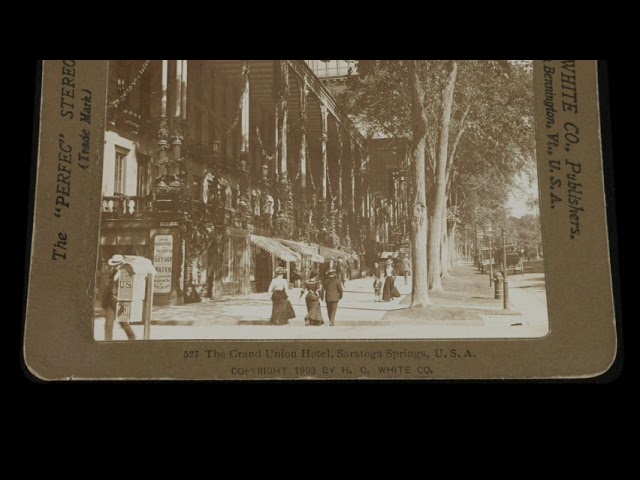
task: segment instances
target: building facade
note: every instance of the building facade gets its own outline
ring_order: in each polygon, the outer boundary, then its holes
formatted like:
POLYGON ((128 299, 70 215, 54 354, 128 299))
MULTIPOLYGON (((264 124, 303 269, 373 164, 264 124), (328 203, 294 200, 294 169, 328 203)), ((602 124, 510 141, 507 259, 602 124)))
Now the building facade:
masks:
POLYGON ((373 246, 368 249, 368 258, 374 256, 376 260, 381 257, 386 257, 390 254, 396 258, 399 254, 410 253, 410 246, 409 239, 410 233, 409 190, 409 164, 410 160, 408 140, 403 138, 379 138, 369 140, 368 144, 369 160, 369 168, 367 174, 367 181, 370 187, 370 200, 371 208, 368 215, 373 246))
POLYGON ((365 249, 371 238, 371 189, 366 180, 369 162, 366 140, 338 107, 332 95, 305 61, 291 60, 164 60, 138 61, 109 61, 108 97, 103 170, 98 287, 108 274, 107 260, 114 254, 139 255, 153 260, 157 273, 153 292, 155 304, 180 304, 189 286, 210 298, 266 291, 277 265, 287 268, 289 278, 303 277, 333 257, 342 257, 356 276, 361 272, 365 249))

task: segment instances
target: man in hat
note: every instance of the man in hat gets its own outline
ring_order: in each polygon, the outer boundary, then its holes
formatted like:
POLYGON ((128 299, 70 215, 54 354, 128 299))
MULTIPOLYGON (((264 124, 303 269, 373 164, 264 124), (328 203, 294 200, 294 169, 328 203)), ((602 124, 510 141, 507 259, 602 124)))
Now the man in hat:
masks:
MULTIPOLYGON (((107 281, 102 294, 102 307, 105 311, 105 340, 110 341, 113 339, 113 328, 116 317, 117 299, 117 283, 120 277, 121 271, 125 264, 123 255, 115 255, 107 262, 111 269, 108 281, 107 281)), ((129 340, 135 340, 135 335, 129 324, 125 322, 118 322, 126 334, 129 340)))
POLYGON ((327 278, 323 281, 324 298, 327 308, 330 324, 330 326, 334 326, 338 303, 342 299, 343 293, 343 289, 341 281, 336 276, 336 269, 330 269, 327 273, 327 278))
POLYGON ((402 264, 401 269, 404 277, 405 285, 409 284, 408 283, 408 276, 410 273, 411 269, 411 265, 408 254, 405 254, 403 259, 402 260, 402 264))

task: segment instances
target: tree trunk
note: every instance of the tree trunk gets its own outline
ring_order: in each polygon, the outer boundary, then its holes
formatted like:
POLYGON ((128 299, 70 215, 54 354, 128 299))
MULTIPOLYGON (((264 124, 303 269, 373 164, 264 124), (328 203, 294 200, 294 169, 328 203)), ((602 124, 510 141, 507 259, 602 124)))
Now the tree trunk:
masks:
POLYGON ((449 249, 449 268, 452 268, 458 258, 458 252, 456 235, 457 231, 457 223, 452 221, 448 231, 449 249))
MULTIPOLYGON (((445 277, 449 275, 449 247, 448 228, 444 227, 442 232, 441 251, 441 277, 445 277)), ((446 220, 443 219, 443 222, 446 226, 446 220)))
POLYGON ((449 275, 449 245, 448 230, 447 211, 446 207, 443 212, 442 225, 442 232, 440 249, 441 271, 441 278, 449 275))
POLYGON ((424 91, 419 78, 417 60, 408 61, 409 81, 412 105, 413 134, 412 139, 412 176, 411 200, 412 210, 411 235, 412 253, 412 308, 422 308, 431 303, 429 298, 427 276, 428 271, 427 264, 427 217, 425 171, 425 155, 427 124, 427 119, 423 105, 424 91))
POLYGON ((441 242, 443 227, 443 213, 446 209, 447 163, 448 159, 449 133, 455 87, 457 75, 457 61, 448 61, 448 80, 442 96, 443 103, 440 121, 440 128, 435 173, 435 178, 433 184, 433 191, 430 195, 430 200, 434 200, 429 204, 428 255, 428 278, 429 290, 442 291, 441 274, 441 242))

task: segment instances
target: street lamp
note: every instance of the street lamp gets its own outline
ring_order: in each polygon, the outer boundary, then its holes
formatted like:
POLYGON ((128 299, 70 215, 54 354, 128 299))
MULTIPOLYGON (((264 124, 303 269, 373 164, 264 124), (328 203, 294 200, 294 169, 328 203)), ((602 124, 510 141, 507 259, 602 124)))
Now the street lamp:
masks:
POLYGON ((508 309, 509 301, 509 293, 507 272, 506 249, 506 212, 505 210, 504 221, 502 228, 503 259, 503 309, 508 309))
POLYGON ((492 251, 492 236, 494 232, 494 231, 491 224, 489 224, 485 231, 489 239, 489 259, 490 273, 489 278, 490 282, 490 287, 493 286, 493 271, 492 264, 493 266, 492 251))
POLYGON ((474 235, 473 239, 474 243, 474 250, 473 248, 474 254, 474 266, 478 267, 478 257, 479 259, 478 252, 478 238, 477 223, 475 223, 474 226, 474 235))
POLYGON ((482 251, 482 241, 484 237, 484 233, 481 231, 482 232, 478 232, 477 239, 478 237, 478 257, 480 269, 483 274, 484 272, 483 256, 482 251))

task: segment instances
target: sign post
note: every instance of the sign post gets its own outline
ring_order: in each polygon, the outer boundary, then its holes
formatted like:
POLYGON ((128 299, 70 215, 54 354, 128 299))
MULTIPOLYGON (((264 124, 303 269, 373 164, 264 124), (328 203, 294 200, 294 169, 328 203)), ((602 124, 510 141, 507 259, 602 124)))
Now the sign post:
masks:
POLYGON ((173 247, 174 236, 169 234, 161 234, 154 237, 154 248, 153 263, 156 269, 156 274, 154 280, 154 293, 159 294, 167 294, 171 292, 172 286, 173 247))

